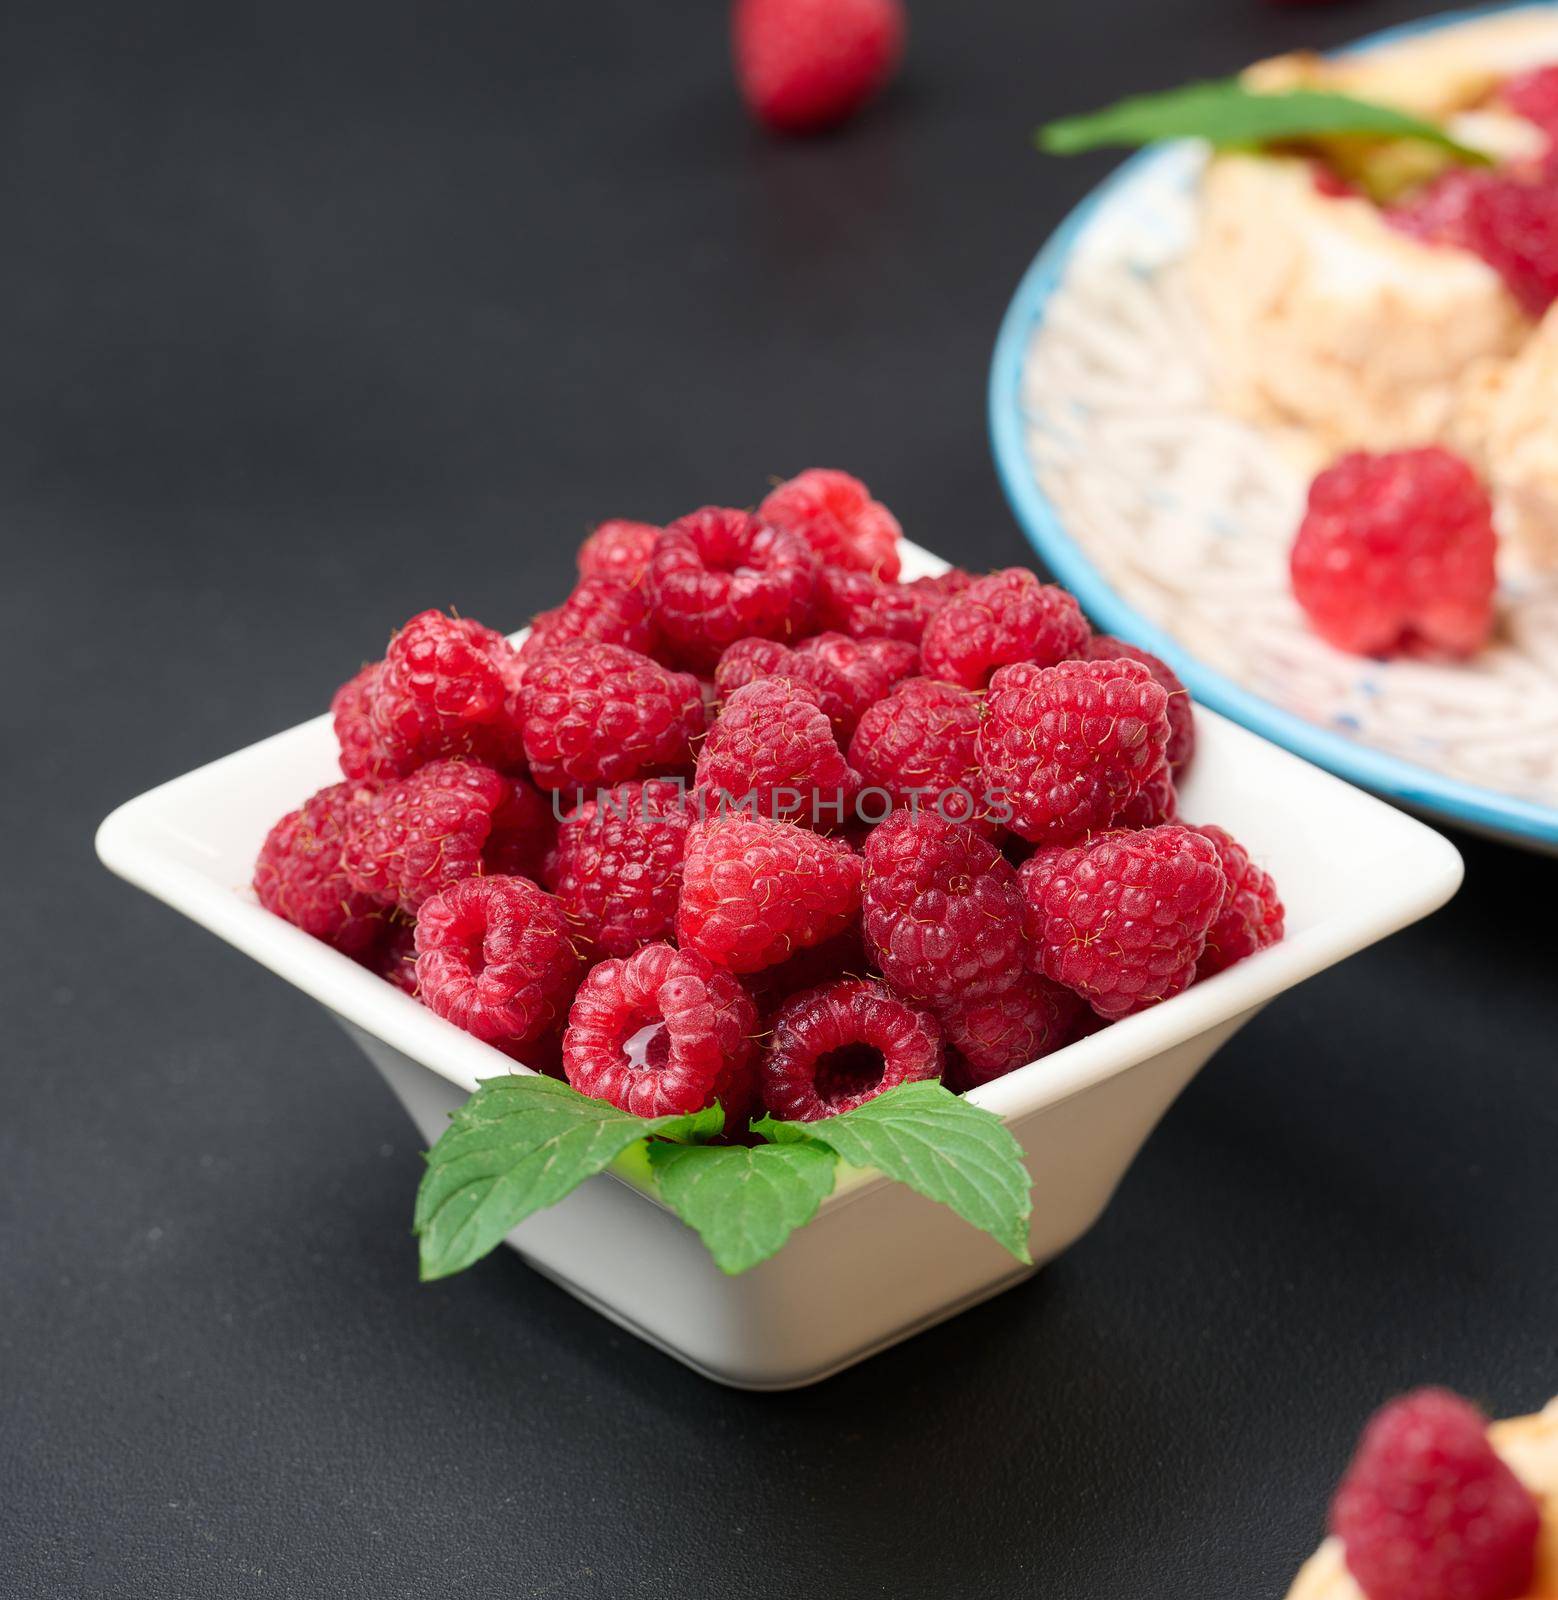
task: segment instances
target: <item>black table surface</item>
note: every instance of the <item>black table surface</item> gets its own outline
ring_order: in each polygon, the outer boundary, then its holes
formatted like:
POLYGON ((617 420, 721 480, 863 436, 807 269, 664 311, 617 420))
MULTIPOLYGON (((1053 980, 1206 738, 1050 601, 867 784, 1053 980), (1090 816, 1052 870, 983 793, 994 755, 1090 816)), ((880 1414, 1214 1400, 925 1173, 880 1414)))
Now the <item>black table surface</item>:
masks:
POLYGON ((1558 1390, 1554 863, 1467 838, 1468 885, 1451 908, 1279 1000, 1222 1052, 1168 1115, 1095 1232, 1031 1283, 809 1391, 763 1397, 721 1390, 609 1325, 504 1252, 456 1280, 420 1288, 408 1226, 419 1141, 377 1077, 313 1003, 97 865, 91 830, 119 800, 310 715, 406 614, 438 603, 510 628, 563 594, 580 532, 608 514, 662 520, 705 501, 750 502, 771 475, 839 463, 869 479, 916 537, 974 567, 1026 559, 987 454, 982 390, 998 315, 1034 248, 1111 161, 1044 162, 1027 144, 1037 118, 1401 20, 1405 2, 1281 10, 1250 0, 916 1, 908 69, 883 105, 837 138, 781 145, 750 129, 732 98, 721 4, 101 3, 35 4, 0 12, 5 242, 0 248, 0 719, 5 745, 0 1111, 0 1593, 21 1596, 1097 1596, 1276 1597, 1320 1532, 1326 1498, 1365 1411, 1403 1386, 1441 1380, 1507 1414, 1558 1390))

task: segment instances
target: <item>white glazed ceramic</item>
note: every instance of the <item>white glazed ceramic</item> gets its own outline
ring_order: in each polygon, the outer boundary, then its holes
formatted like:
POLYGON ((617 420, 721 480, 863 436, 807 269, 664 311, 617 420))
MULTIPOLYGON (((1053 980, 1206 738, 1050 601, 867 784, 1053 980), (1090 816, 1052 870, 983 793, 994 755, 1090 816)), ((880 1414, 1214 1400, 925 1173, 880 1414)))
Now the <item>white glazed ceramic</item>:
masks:
MULTIPOLYGON (((1040 1265, 1078 1239, 1099 1216, 1143 1141, 1194 1074, 1226 1039, 1278 993, 1435 909, 1455 892, 1463 869, 1454 847, 1429 829, 1219 716, 1202 713, 1199 750, 1182 793, 1185 815, 1226 824, 1278 878, 1288 907, 1288 939, 1204 984, 976 1091, 973 1098, 1004 1117, 1023 1146, 1035 1185, 1030 1251, 1040 1265)), ((1026 1277, 1030 1271, 950 1212, 884 1180, 856 1175, 776 1257, 741 1277, 723 1277, 694 1235, 654 1198, 640 1171, 627 1161, 517 1228, 508 1241, 532 1265, 610 1318, 715 1380, 774 1390, 815 1382, 1026 1277)), ((430 1144, 477 1081, 511 1070, 509 1061, 375 976, 259 907, 247 886, 254 857, 271 823, 338 775, 335 744, 327 715, 282 733, 154 789, 116 810, 100 827, 96 848, 108 867, 189 916, 318 1000, 364 1049, 430 1144)), ((912 550, 906 575, 941 570, 942 562, 912 550)), ((384 1218, 385 1228, 405 1229, 414 1197, 407 1193, 405 1214, 384 1218)))

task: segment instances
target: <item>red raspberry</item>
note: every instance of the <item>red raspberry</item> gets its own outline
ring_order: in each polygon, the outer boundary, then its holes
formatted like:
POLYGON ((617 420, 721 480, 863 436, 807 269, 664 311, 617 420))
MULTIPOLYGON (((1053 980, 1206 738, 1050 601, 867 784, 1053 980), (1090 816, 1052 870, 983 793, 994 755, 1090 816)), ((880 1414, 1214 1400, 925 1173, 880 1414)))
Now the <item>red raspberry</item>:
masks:
POLYGON ((1549 65, 1528 70, 1511 77, 1499 87, 1498 97, 1510 111, 1532 122, 1552 139, 1558 138, 1558 66, 1549 65))
POLYGON ((1500 175, 1474 189, 1468 196, 1464 221, 1464 242, 1500 274, 1509 290, 1532 317, 1541 317, 1558 294, 1558 179, 1548 175, 1529 181, 1500 175))
POLYGON ((1028 965, 1023 903, 1012 867, 992 844, 967 827, 925 811, 918 813, 896 812, 868 835, 864 846, 863 925, 868 949, 891 986, 905 997, 935 1005, 948 1001, 965 1003, 1008 990, 1028 965))
POLYGON ((600 954, 618 958, 672 934, 681 876, 681 863, 691 818, 683 785, 672 780, 623 783, 572 810, 563 820, 545 870, 545 883, 558 895, 600 954))
POLYGON ((386 930, 383 942, 373 954, 372 969, 391 984, 414 998, 418 995, 416 974, 415 921, 392 912, 386 919, 386 930))
POLYGON ((1110 824, 1111 828, 1138 829, 1158 826, 1178 820, 1178 798, 1171 767, 1165 759, 1152 773, 1141 790, 1118 811, 1110 824))
POLYGON ((861 814, 879 815, 878 799, 866 790, 883 790, 894 806, 931 809, 949 820, 965 821, 988 834, 996 830, 984 803, 984 787, 976 750, 982 702, 975 692, 940 680, 916 677, 898 685, 892 694, 866 709, 849 745, 848 759, 861 778, 861 814))
POLYGON ((306 932, 357 960, 368 957, 385 932, 383 911, 374 899, 354 889, 342 865, 342 851, 350 818, 363 791, 353 783, 337 783, 321 790, 271 828, 259 852, 252 882, 260 905, 306 932))
POLYGON ((395 775, 390 770, 373 724, 372 709, 382 669, 382 662, 375 662, 366 666, 337 690, 331 702, 333 725, 339 747, 339 761, 342 772, 351 780, 381 781, 395 775))
POLYGON ((483 870, 491 873, 540 879, 543 864, 556 837, 557 825, 552 800, 523 777, 508 779, 508 792, 493 815, 492 828, 483 851, 483 870))
POLYGON ((709 732, 698 758, 696 774, 700 807, 708 814, 742 805, 759 815, 824 829, 843 825, 849 816, 857 787, 856 776, 846 763, 815 688, 788 677, 764 677, 732 693, 709 732))
POLYGON ((937 1010, 951 1048, 946 1078, 949 1087, 960 1093, 993 1080, 1056 1051, 1077 1039, 1085 1007, 1077 996, 1039 976, 1025 973, 1012 985, 986 998, 963 1002, 957 1000, 945 1001, 937 1010))
POLYGON ((1422 1389, 1385 1405, 1370 1421, 1331 1506, 1331 1529, 1343 1544, 1347 1566, 1369 1600, 1515 1600, 1530 1593, 1542 1512, 1531 1494, 1495 1452, 1486 1433, 1486 1419, 1469 1403, 1443 1389, 1422 1389))
POLYGON ((898 521, 885 506, 872 499, 865 484, 845 472, 814 467, 777 486, 762 502, 758 515, 766 524, 798 534, 810 545, 820 562, 869 573, 886 582, 897 579, 900 569, 898 545, 902 533, 898 521))
POLYGON ((933 614, 948 602, 968 589, 975 580, 974 575, 958 568, 949 568, 944 572, 930 576, 923 576, 909 581, 906 587, 922 598, 930 607, 933 614))
POLYGON ((573 931, 562 904, 526 879, 501 876, 466 877, 425 901, 416 917, 416 975, 420 1000, 436 1013, 484 1041, 510 1052, 538 1038, 564 1015, 585 968, 572 942, 573 931))
POLYGON ((1469 466, 1439 446, 1382 454, 1349 453, 1315 478, 1290 560, 1294 594, 1315 630, 1335 647, 1361 654, 1387 653, 1418 642, 1455 655, 1469 655, 1486 643, 1493 626, 1495 536, 1489 499, 1469 466))
POLYGON ((865 976, 870 966, 858 921, 853 921, 844 930, 818 945, 800 949, 788 959, 750 975, 745 985, 762 1015, 767 1015, 792 995, 842 976, 865 976))
POLYGON ((668 525, 656 543, 649 567, 649 581, 662 633, 681 661, 698 670, 713 668, 725 648, 746 636, 791 640, 809 631, 818 562, 806 542, 795 534, 768 527, 743 511, 707 506, 668 525))
POLYGON ((898 998, 884 984, 855 978, 844 978, 795 994, 780 1007, 771 1020, 769 1042, 759 1067, 762 1100, 769 1114, 784 1121, 809 1122, 845 1113, 902 1084, 940 1077, 944 1060, 941 1031, 931 1014, 898 998))
POLYGON ((582 578, 602 578, 626 585, 637 585, 644 579, 654 544, 661 530, 657 526, 624 519, 611 519, 600 524, 581 545, 577 557, 578 570, 582 578))
POLYGON ((387 771, 403 777, 428 761, 448 757, 466 757, 505 769, 520 763, 520 741, 510 692, 515 669, 513 650, 501 635, 477 622, 429 610, 411 619, 391 640, 371 702, 372 724, 387 771))
POLYGON ((917 644, 938 604, 911 585, 884 582, 869 574, 834 566, 824 566, 818 574, 816 596, 817 620, 820 627, 855 638, 884 637, 917 644))
POLYGON ((525 752, 537 781, 544 787, 563 790, 578 785, 611 784, 639 777, 685 773, 692 766, 692 743, 703 731, 705 715, 701 687, 692 675, 671 672, 637 652, 612 644, 583 643, 547 652, 525 666, 520 688, 525 752))
POLYGON ((601 642, 622 646, 652 657, 660 644, 647 591, 642 584, 630 585, 609 578, 582 577, 562 606, 540 614, 532 620, 530 634, 520 649, 521 658, 527 662, 549 650, 579 642, 601 642))
POLYGON ((1041 850, 1020 868, 1019 879, 1028 907, 1028 932, 1046 977, 1082 995, 1099 1015, 1114 1021, 1171 997, 1193 982, 1209 929, 1221 911, 1227 887, 1217 848, 1210 840, 1188 828, 1170 825, 1134 832, 1108 833, 1084 845, 1041 850))
POLYGON ((752 639, 737 642, 724 653, 716 670, 716 684, 722 697, 762 677, 782 675, 807 683, 817 691, 819 703, 828 716, 839 739, 847 742, 864 710, 887 694, 896 683, 916 669, 919 653, 911 643, 890 639, 855 640, 839 633, 823 633, 804 640, 792 648, 776 641, 752 639))
POLYGON ((1154 654, 1111 635, 1094 635, 1082 653, 1082 660, 1130 659, 1147 667, 1154 679, 1168 694, 1167 712, 1169 723, 1169 736, 1166 751, 1167 759, 1175 774, 1182 771, 1193 755, 1195 743, 1194 714, 1190 697, 1182 681, 1169 665, 1154 654))
POLYGON ((577 1090, 644 1117, 693 1113, 718 1100, 725 1108, 727 1133, 744 1132, 754 1101, 756 1011, 738 981, 698 954, 659 943, 646 946, 627 958, 604 960, 590 972, 575 997, 563 1043, 563 1065, 569 1083, 577 1090))
POLYGON ((424 901, 451 884, 484 871, 484 855, 499 817, 512 795, 510 782, 488 767, 460 760, 432 762, 352 808, 346 827, 341 860, 347 880, 360 893, 413 916, 424 901))
POLYGON ((1011 811, 1010 828, 1032 843, 1063 843, 1108 826, 1164 769, 1168 735, 1167 694, 1143 664, 1123 659, 1097 662, 1066 662, 1050 667, 1021 663, 998 669, 991 682, 977 743, 983 779, 990 792, 1002 795, 1011 811))
POLYGON ((1086 648, 1091 631, 1074 598, 1063 589, 1042 583, 1027 569, 1010 568, 977 579, 940 609, 927 626, 920 646, 925 674, 976 689, 984 687, 997 667, 1026 661, 1045 667, 1074 656, 1086 648))
POLYGON ((1205 950, 1197 966, 1198 980, 1228 968, 1253 953, 1283 939, 1286 913, 1273 878, 1251 860, 1247 850, 1222 828, 1206 824, 1193 830, 1212 842, 1217 851, 1227 884, 1221 910, 1209 931, 1205 950))
POLYGON ((753 973, 782 962, 801 949, 820 944, 849 927, 860 907, 861 859, 845 844, 788 823, 739 815, 696 821, 689 832, 677 918, 678 941, 735 973, 753 973))
MULTIPOLYGON (((1429 243, 1469 250, 1467 219, 1472 199, 1488 182, 1497 181, 1487 169, 1451 167, 1432 181, 1411 193, 1408 197, 1385 208, 1382 214, 1387 222, 1401 231, 1429 243)), ((1343 193, 1358 193, 1344 188, 1343 193)))
POLYGON ((894 73, 902 54, 907 22, 901 0, 736 0, 732 13, 732 43, 737 80, 745 102, 758 119, 772 129, 790 133, 812 132, 844 121, 878 93, 894 73))

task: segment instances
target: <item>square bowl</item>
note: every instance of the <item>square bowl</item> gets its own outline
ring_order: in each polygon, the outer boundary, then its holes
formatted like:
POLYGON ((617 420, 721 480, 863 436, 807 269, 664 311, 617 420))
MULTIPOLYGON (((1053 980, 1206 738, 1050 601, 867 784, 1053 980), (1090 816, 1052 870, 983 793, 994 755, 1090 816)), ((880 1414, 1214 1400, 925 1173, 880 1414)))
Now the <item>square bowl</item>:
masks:
MULTIPOLYGON (((716 1381, 753 1389, 783 1389, 815 1382, 1021 1280, 1082 1236, 1098 1218, 1149 1132, 1212 1053, 1277 994, 1436 909, 1457 890, 1463 871, 1457 850, 1429 828, 1220 716, 1198 708, 1198 751, 1180 791, 1184 815, 1224 824, 1276 878, 1288 909, 1286 940, 1173 998, 974 1091, 969 1098, 1002 1116, 1023 1148, 1035 1185, 1028 1268, 944 1208, 871 1174, 850 1175, 778 1255, 738 1278, 721 1274, 695 1235, 658 1201, 642 1162, 630 1156, 514 1230, 507 1241, 529 1264, 620 1325, 716 1381)), ((330 717, 323 715, 159 786, 113 811, 96 836, 105 865, 210 930, 321 1003, 359 1044, 430 1144, 479 1079, 524 1070, 373 974, 260 907, 248 886, 254 859, 271 824, 339 774, 330 717)), ((940 560, 910 546, 905 577, 944 570, 940 560)))

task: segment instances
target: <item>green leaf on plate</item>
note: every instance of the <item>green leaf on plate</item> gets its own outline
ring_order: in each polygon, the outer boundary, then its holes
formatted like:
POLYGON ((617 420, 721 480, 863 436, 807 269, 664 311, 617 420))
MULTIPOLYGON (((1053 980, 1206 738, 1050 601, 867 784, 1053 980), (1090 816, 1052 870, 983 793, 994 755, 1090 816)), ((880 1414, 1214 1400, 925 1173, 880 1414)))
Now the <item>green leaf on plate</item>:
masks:
POLYGON ((514 1075, 484 1081, 454 1116, 450 1126, 426 1156, 427 1168, 418 1191, 413 1223, 419 1242, 421 1279, 428 1282, 461 1271, 495 1248, 515 1226, 533 1213, 557 1202, 582 1182, 605 1169, 627 1148, 649 1135, 688 1141, 713 1137, 723 1126, 723 1114, 717 1106, 691 1116, 640 1118, 580 1094, 564 1083, 544 1076, 514 1075))
POLYGON ((700 1236, 721 1271, 735 1276, 778 1252, 795 1229, 809 1222, 834 1185, 837 1157, 828 1147, 803 1139, 753 1148, 708 1148, 657 1143, 650 1146, 650 1159, 663 1201, 700 1236))

